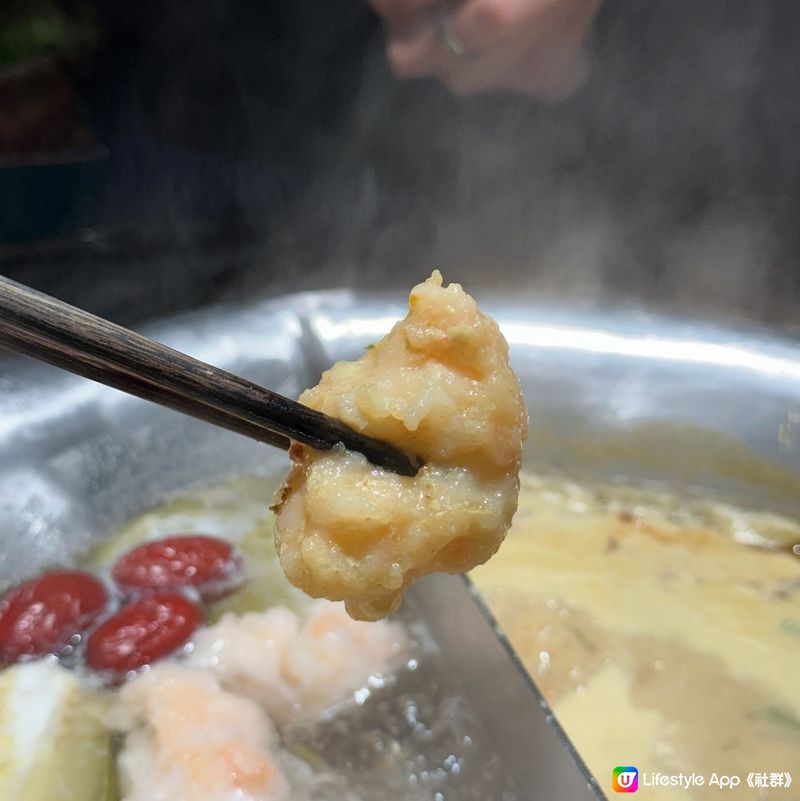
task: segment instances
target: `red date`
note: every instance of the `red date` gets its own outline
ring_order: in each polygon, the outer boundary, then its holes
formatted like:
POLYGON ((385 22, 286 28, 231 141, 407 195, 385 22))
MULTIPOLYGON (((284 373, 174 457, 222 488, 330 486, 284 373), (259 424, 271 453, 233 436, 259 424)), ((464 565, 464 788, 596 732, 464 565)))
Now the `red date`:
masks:
POLYGON ((103 583, 90 574, 78 571, 55 571, 25 582, 7 592, 0 602, 0 664, 12 664, 23 658, 61 652, 76 635, 83 634, 96 620, 105 609, 109 600, 108 593, 103 583))
POLYGON ((122 591, 130 595, 150 591, 176 591, 193 587, 205 601, 222 598, 239 587, 244 579, 241 558, 230 543, 217 538, 201 535, 179 535, 141 545, 120 558, 112 568, 112 578, 122 591))
POLYGON ((156 661, 172 653, 185 644, 203 620, 202 610, 190 600, 179 594, 159 592, 131 602, 100 624, 87 640, 86 660, 89 667, 97 671, 123 675, 156 661))

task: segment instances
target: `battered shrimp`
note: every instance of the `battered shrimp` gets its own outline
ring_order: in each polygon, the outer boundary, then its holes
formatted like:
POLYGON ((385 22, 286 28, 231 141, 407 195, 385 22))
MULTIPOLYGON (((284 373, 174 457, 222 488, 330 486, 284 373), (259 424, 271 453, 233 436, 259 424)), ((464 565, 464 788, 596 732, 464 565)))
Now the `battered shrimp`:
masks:
POLYGON ((190 665, 213 670, 227 689, 257 700, 276 722, 314 715, 346 698, 355 690, 363 686, 371 675, 386 673, 405 650, 407 641, 399 624, 384 622, 369 624, 352 620, 340 605, 320 600, 312 605, 309 618, 304 622, 288 609, 277 607, 261 612, 253 612, 240 616, 227 614, 215 625, 198 632, 193 653, 187 658, 190 665))
POLYGON ((290 789, 276 761, 276 735, 269 720, 256 703, 223 690, 212 673, 193 670, 174 664, 165 663, 124 685, 114 715, 114 724, 128 733, 118 760, 124 801, 287 801, 290 789))
POLYGON ((474 301, 457 283, 444 287, 440 273, 411 290, 409 315, 356 362, 340 362, 324 374, 318 386, 301 394, 300 402, 342 420, 354 428, 421 456, 425 464, 416 477, 403 477, 372 466, 359 454, 337 451, 321 453, 295 443, 291 449, 292 467, 276 497, 276 544, 281 565, 290 581, 313 596, 345 601, 347 611, 355 618, 376 620, 397 608, 403 592, 417 576, 436 571, 463 572, 487 560, 500 546, 516 509, 522 446, 527 434, 527 415, 517 378, 508 363, 508 347, 495 322, 480 312, 474 301))

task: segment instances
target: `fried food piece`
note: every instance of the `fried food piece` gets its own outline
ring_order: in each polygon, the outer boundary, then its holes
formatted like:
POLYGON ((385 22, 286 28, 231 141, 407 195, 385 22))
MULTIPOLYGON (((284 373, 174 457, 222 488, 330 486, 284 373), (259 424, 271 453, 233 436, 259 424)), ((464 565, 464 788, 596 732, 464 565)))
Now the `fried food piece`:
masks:
POLYGON ((518 381, 508 362, 508 347, 496 323, 478 310, 476 303, 458 284, 443 286, 441 274, 437 272, 411 291, 408 316, 356 362, 340 362, 324 374, 319 385, 301 394, 300 401, 361 431, 421 456, 425 464, 416 477, 404 477, 373 466, 360 454, 337 450, 322 453, 295 443, 291 450, 292 467, 276 497, 276 545, 281 565, 289 580, 312 596, 344 601, 349 614, 358 619, 376 620, 397 609, 404 591, 415 578, 436 571, 460 573, 486 561, 500 547, 517 505, 522 445, 527 435, 527 414, 518 381))

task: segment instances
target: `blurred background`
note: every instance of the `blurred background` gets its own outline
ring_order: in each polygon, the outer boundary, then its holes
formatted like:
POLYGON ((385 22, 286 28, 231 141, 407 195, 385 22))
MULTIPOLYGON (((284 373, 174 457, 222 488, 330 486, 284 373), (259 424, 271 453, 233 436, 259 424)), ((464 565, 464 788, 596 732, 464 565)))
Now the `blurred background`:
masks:
POLYGON ((591 78, 576 94, 556 104, 502 91, 457 98, 433 80, 398 80, 386 64, 382 23, 361 0, 273 2, 205 0, 4 0, 0 8, 0 272, 124 323, 219 300, 232 302, 302 289, 348 286, 406 288, 436 268, 474 291, 495 288, 540 301, 636 304, 690 316, 747 319, 789 326, 800 323, 800 46, 800 3, 717 0, 605 0, 597 17, 591 78))

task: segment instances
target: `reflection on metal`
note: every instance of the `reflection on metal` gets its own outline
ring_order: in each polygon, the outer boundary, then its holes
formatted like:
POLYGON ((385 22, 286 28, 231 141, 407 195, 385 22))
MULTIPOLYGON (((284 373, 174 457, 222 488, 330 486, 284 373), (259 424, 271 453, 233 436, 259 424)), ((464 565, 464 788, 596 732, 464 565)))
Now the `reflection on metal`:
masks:
POLYGON ((686 364, 742 368, 773 377, 800 380, 800 363, 797 359, 770 355, 757 350, 719 342, 652 336, 646 334, 628 335, 593 329, 566 326, 540 325, 529 323, 503 323, 502 330, 510 344, 542 349, 552 349, 574 351, 614 356, 635 357, 650 360, 664 360, 686 364))

